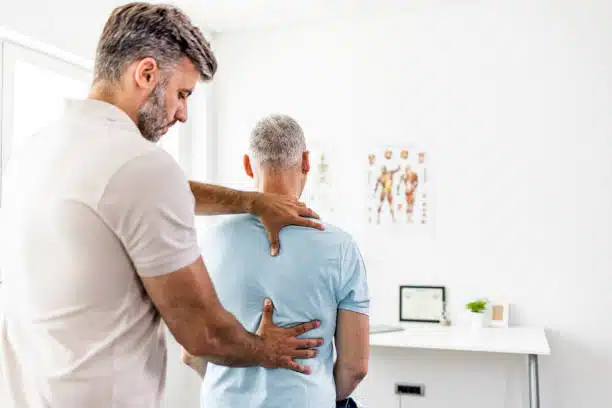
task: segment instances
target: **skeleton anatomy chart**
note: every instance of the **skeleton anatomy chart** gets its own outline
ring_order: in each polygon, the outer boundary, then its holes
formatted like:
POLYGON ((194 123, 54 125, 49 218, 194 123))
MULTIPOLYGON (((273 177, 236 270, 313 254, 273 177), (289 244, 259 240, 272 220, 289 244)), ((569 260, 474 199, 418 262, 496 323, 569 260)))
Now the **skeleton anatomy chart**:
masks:
POLYGON ((332 196, 333 190, 329 155, 325 152, 321 150, 310 150, 311 173, 306 184, 303 195, 305 201, 318 212, 321 217, 326 218, 330 217, 334 212, 333 198, 332 196))
POLYGON ((427 185, 426 153, 418 149, 387 147, 371 151, 367 156, 368 186, 368 223, 373 225, 404 224, 427 224, 429 215, 427 185))

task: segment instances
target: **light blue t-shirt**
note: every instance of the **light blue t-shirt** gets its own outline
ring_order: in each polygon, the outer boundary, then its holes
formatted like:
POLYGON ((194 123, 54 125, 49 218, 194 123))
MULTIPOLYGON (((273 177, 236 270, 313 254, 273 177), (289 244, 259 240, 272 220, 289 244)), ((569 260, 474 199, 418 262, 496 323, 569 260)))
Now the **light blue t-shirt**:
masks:
POLYGON ((265 298, 269 297, 275 305, 274 322, 281 327, 317 319, 321 321, 320 327, 303 335, 303 337, 322 337, 324 341, 315 358, 299 361, 311 367, 311 375, 305 375, 285 369, 265 369, 261 367, 230 368, 209 363, 201 390, 201 408, 335 408, 335 387, 333 375, 334 353, 333 343, 338 308, 365 314, 369 314, 369 295, 364 264, 357 245, 349 234, 326 223, 326 231, 292 226, 284 228, 280 234, 281 251, 276 257, 269 256, 269 243, 265 230, 257 218, 249 215, 230 216, 203 236, 201 241, 203 257, 221 302, 249 331, 255 332, 259 324, 265 298))

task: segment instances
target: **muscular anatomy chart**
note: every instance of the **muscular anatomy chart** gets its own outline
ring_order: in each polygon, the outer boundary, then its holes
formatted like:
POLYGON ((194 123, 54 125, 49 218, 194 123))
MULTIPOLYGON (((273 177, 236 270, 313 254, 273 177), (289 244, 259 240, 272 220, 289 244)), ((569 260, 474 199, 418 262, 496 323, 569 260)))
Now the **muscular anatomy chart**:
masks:
POLYGON ((429 215, 427 187, 426 153, 417 149, 407 148, 388 147, 369 152, 367 158, 368 168, 368 223, 374 225, 397 224, 427 224, 429 215))

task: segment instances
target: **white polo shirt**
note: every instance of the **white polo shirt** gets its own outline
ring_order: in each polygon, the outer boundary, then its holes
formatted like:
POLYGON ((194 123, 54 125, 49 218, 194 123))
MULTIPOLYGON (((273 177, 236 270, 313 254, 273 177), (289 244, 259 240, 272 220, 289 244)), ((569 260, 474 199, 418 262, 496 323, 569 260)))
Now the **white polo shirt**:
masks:
POLYGON ((194 200, 184 174, 170 155, 142 137, 132 120, 115 106, 94 100, 69 101, 62 119, 33 136, 12 158, 5 178, 3 241, 0 260, 4 278, 0 323, 0 408, 152 408, 159 407, 164 384, 166 349, 159 317, 139 278, 169 273, 192 263, 200 256, 194 224, 194 200))

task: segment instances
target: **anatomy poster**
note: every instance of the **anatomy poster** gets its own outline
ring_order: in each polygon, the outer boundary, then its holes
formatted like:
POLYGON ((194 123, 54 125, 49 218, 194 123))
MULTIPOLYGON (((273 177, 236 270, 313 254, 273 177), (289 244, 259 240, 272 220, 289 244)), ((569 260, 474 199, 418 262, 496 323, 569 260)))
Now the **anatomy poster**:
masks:
POLYGON ((323 150, 315 149, 311 149, 309 154, 311 169, 302 197, 305 202, 325 219, 330 218, 334 212, 333 182, 332 173, 332 165, 329 153, 323 150))
POLYGON ((368 151, 367 160, 365 160, 367 171, 368 194, 367 199, 368 223, 374 225, 388 225, 392 224, 405 225, 423 225, 428 224, 430 216, 428 202, 427 155, 425 151, 417 148, 406 146, 394 147, 390 146, 368 151))

